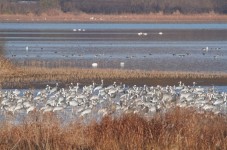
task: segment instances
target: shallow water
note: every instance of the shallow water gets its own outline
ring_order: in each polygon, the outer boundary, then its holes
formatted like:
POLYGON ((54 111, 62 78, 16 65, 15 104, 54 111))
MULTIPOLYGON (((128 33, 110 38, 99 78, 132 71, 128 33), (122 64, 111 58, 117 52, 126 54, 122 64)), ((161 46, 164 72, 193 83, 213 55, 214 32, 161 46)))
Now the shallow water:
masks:
POLYGON ((67 66, 72 67, 91 68, 93 63, 98 63, 98 68, 115 68, 130 69, 153 70, 176 71, 196 71, 227 72, 227 24, 95 24, 49 23, 0 23, 0 39, 5 42, 4 46, 6 50, 6 56, 19 65, 34 65, 52 67, 67 66), (147 33, 147 35, 138 36, 138 32, 147 33), (124 61, 124 65, 119 64, 124 61))

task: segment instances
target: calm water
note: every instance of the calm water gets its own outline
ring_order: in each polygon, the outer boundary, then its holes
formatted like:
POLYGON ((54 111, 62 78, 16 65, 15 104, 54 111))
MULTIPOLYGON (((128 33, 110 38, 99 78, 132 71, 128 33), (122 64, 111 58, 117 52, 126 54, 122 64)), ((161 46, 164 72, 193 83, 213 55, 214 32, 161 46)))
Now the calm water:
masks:
POLYGON ((153 70, 188 71, 209 71, 214 72, 218 71, 227 72, 227 24, 83 24, 61 23, 54 24, 52 23, 0 23, 0 40, 4 41, 4 45, 7 57, 14 61, 17 65, 35 65, 52 67, 67 66, 74 67, 91 68, 93 63, 98 63, 98 68, 115 68, 130 69, 153 70), (120 65, 120 62, 124 62, 124 65, 120 65), (137 33, 142 33, 141 37, 137 33))
POLYGON ((168 24, 129 24, 103 23, 85 23, 87 24, 81 23, 77 24, 73 23, 0 23, 0 30, 49 30, 63 30, 80 29, 99 30, 108 29, 106 30, 121 29, 123 30, 128 29, 227 29, 227 25, 223 23, 221 24, 211 23, 213 24, 172 24, 174 23, 168 24))

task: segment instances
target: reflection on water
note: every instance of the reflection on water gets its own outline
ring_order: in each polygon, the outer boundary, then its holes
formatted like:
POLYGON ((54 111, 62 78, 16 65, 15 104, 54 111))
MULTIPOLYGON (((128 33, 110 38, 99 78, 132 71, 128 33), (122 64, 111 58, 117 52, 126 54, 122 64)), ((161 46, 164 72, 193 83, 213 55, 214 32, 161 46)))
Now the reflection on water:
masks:
POLYGON ((223 24, 70 24, 34 23, 36 24, 14 23, 0 23, 0 39, 4 39, 7 52, 7 57, 14 61, 17 65, 34 65, 52 67, 67 66, 74 67, 91 68, 93 63, 97 63, 97 67, 102 68, 121 68, 130 69, 153 70, 188 71, 227 71, 227 25, 223 24), (141 35, 137 33, 146 33, 141 35), (159 34, 161 32, 164 34, 159 34))

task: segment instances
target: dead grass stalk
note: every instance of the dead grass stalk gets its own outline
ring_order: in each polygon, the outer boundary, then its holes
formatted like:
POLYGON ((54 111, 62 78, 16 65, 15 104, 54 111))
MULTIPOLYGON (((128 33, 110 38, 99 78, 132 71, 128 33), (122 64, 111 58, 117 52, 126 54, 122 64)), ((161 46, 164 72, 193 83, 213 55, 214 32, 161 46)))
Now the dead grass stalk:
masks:
MULTIPOLYGON (((148 119, 134 114, 129 114, 116 118, 109 116, 104 117, 101 122, 93 122, 87 125, 82 124, 79 122, 69 123, 63 127, 54 114, 50 114, 42 115, 38 113, 38 117, 42 116, 42 119, 26 121, 16 125, 9 122, 1 122, 0 127, 0 149, 81 149, 117 149, 136 149, 140 150, 149 149, 205 149, 227 149, 227 124, 226 116, 219 116, 209 112, 201 114, 192 109, 181 109, 177 108, 164 114, 156 114, 155 116, 148 119)), ((34 118, 34 114, 29 116, 34 118)))

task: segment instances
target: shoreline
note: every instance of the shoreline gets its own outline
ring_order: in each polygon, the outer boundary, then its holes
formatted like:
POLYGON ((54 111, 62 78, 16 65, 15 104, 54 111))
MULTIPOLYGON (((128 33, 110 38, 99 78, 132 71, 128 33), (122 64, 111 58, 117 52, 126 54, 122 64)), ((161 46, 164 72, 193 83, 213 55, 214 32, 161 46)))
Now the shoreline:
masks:
POLYGON ((64 13, 60 13, 56 15, 42 14, 38 16, 38 15, 31 14, 25 15, 18 14, 14 15, 4 14, 0 14, 0 20, 1 23, 6 22, 39 22, 46 22, 51 23, 55 22, 57 23, 61 22, 70 23, 227 23, 227 15, 217 14, 212 13, 202 14, 195 14, 189 15, 177 14, 167 15, 156 13, 158 14, 124 14, 114 15, 92 14, 86 14, 82 13, 78 14, 64 13))

